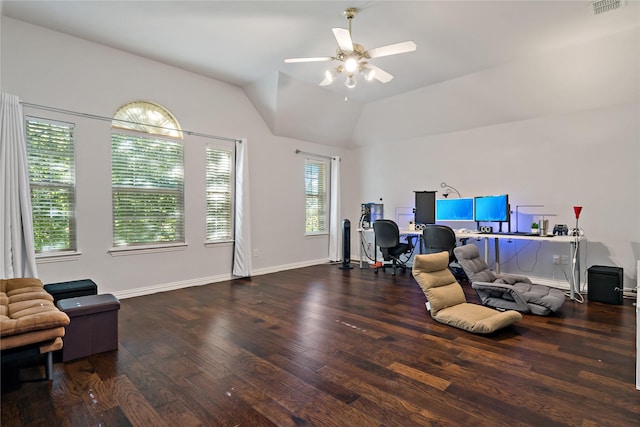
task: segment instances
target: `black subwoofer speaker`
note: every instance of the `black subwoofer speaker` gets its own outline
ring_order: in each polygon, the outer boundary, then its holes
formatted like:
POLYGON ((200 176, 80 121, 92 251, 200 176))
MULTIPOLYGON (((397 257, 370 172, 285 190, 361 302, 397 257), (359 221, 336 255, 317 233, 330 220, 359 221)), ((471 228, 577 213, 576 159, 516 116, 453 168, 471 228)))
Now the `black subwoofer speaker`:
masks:
POLYGON ((611 304, 622 304, 623 294, 623 268, 606 266, 596 266, 589 267, 587 272, 588 288, 588 299, 591 301, 596 301, 611 304))

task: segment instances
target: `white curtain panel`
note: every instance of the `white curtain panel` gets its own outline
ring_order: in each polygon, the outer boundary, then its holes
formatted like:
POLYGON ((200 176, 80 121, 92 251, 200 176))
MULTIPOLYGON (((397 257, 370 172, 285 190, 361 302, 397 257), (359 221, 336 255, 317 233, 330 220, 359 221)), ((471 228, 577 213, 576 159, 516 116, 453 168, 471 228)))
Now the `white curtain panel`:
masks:
POLYGON ((236 140, 235 146, 236 156, 236 165, 235 172, 236 176, 235 189, 235 219, 234 223, 235 229, 233 265, 232 272, 234 276, 245 277, 250 277, 252 272, 252 262, 251 231, 250 224, 251 218, 250 213, 248 151, 247 139, 236 140))
POLYGON ((26 142, 24 126, 24 119, 20 99, 14 95, 2 93, 0 102, 0 223, 2 227, 0 253, 0 278, 31 277, 37 277, 37 271, 33 235, 33 227, 26 142))
POLYGON ((340 157, 335 156, 331 158, 330 171, 330 206, 329 229, 329 261, 341 261, 341 256, 340 252, 341 234, 340 205, 340 157))

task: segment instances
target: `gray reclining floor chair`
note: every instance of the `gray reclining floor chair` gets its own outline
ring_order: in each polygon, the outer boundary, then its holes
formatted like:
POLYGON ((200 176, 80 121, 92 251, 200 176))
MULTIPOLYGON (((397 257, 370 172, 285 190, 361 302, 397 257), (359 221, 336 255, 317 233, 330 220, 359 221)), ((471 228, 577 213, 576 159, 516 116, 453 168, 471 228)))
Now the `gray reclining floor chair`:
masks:
POLYGON ((477 246, 470 243, 453 249, 458 262, 471 282, 472 286, 480 297, 484 305, 500 309, 507 309, 516 310, 523 313, 530 313, 538 315, 547 315, 560 309, 565 300, 565 295, 561 290, 542 285, 534 284, 525 276, 506 274, 497 274, 491 271, 485 262, 480 256, 477 246))

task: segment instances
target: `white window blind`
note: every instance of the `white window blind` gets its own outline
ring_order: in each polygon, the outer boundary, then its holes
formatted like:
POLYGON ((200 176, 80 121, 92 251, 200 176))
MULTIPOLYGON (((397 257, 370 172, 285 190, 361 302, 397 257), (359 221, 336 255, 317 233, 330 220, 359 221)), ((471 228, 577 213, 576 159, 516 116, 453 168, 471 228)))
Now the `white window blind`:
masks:
POLYGON ((183 145, 180 141, 169 140, 148 135, 134 135, 113 132, 112 137, 112 186, 114 247, 170 243, 184 243, 184 194, 183 145))
POLYGON ((233 161, 234 158, 232 149, 225 149, 209 145, 207 145, 206 150, 206 238, 207 242, 223 241, 228 241, 233 239, 233 161))
POLYGON ((76 250, 75 190, 75 159, 74 124, 27 117, 25 123, 33 217, 35 251, 39 253, 46 253, 76 250))
POLYGON ((328 189, 327 180, 328 176, 327 172, 328 168, 327 162, 311 159, 305 159, 305 196, 306 234, 317 234, 326 233, 328 228, 328 189))

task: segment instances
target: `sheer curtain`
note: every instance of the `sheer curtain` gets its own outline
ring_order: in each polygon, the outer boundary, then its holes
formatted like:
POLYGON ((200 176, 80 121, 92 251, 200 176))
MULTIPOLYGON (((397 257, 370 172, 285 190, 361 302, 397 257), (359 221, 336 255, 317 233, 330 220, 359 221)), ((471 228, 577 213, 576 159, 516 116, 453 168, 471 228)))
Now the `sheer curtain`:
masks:
POLYGON ((340 248, 341 237, 340 230, 341 227, 340 214, 340 157, 335 156, 331 158, 330 170, 330 206, 329 229, 329 261, 341 261, 340 248))
POLYGON ((235 142, 236 156, 236 166, 235 171, 236 177, 235 184, 235 219, 234 224, 235 228, 233 266, 232 272, 234 276, 245 277, 251 276, 252 269, 251 248, 250 207, 249 176, 247 142, 246 138, 235 142))
POLYGON ((33 234, 33 228, 28 166, 23 113, 19 98, 14 95, 2 93, 0 100, 0 221, 2 228, 2 239, 0 245, 0 278, 29 277, 37 277, 37 272, 33 234))

